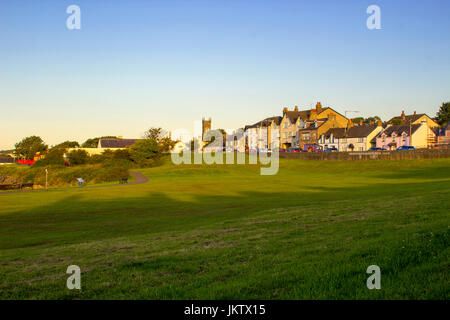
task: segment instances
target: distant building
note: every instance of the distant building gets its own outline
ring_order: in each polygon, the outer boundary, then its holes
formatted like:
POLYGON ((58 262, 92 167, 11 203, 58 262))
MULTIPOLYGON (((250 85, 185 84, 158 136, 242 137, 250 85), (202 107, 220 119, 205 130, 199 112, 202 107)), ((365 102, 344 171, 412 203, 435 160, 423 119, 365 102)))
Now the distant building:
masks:
POLYGON ((434 120, 424 113, 418 115, 415 111, 412 115, 405 115, 404 111, 401 112, 403 113, 399 116, 394 117, 390 119, 387 123, 389 125, 402 125, 417 124, 421 124, 425 120, 428 126, 428 127, 433 128, 439 127, 439 124, 434 120))
POLYGON ((129 147, 140 139, 125 139, 118 137, 120 138, 100 138, 98 142, 97 148, 68 148, 68 152, 76 150, 83 150, 87 152, 90 156, 102 154, 104 151, 109 150, 113 151, 118 150, 124 149, 129 147))
POLYGON ((434 130, 428 126, 427 119, 423 118, 421 123, 417 124, 403 125, 389 125, 374 138, 373 142, 376 147, 383 148, 389 150, 394 150, 399 147, 404 146, 413 146, 416 148, 428 148, 434 145, 434 141, 436 141, 436 135, 434 130))
POLYGON ((320 137, 319 144, 323 149, 335 147, 339 151, 368 151, 372 146, 371 140, 383 129, 380 121, 376 124, 365 124, 353 125, 351 121, 349 127, 345 128, 334 128, 330 129, 320 137))
POLYGON ((438 130, 437 145, 443 147, 450 146, 450 122, 448 122, 443 128, 438 130))
POLYGON ((331 128, 342 128, 347 126, 348 119, 330 107, 323 107, 319 101, 315 108, 299 111, 297 106, 293 111, 290 111, 286 108, 283 109, 283 117, 280 126, 280 144, 282 148, 298 147, 302 149, 308 146, 317 145, 319 137, 331 128))

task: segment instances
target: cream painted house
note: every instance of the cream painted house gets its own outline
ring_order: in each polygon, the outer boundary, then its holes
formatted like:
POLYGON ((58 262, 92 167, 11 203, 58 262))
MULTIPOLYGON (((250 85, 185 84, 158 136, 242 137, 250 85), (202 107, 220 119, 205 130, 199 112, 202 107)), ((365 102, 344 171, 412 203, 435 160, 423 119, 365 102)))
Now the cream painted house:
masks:
POLYGON ((334 128, 330 129, 320 137, 319 144, 323 149, 335 147, 339 151, 368 151, 372 146, 371 140, 379 133, 383 130, 381 122, 377 125, 369 124, 363 124, 351 126, 348 128, 334 128))
POLYGON ((68 148, 66 153, 76 150, 83 150, 87 152, 89 156, 102 154, 104 151, 109 150, 113 151, 118 150, 125 149, 130 146, 134 144, 138 139, 134 139, 112 138, 100 138, 98 143, 97 148, 68 148))

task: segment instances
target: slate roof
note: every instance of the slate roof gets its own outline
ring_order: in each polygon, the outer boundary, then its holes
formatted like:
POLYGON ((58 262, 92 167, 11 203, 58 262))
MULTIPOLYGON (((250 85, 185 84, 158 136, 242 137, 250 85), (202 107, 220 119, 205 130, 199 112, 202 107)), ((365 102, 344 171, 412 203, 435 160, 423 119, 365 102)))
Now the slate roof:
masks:
POLYGON ((256 128, 262 126, 266 127, 270 125, 273 120, 276 124, 276 125, 280 125, 282 118, 283 117, 275 116, 274 117, 270 117, 260 121, 252 125, 246 125, 244 129, 244 131, 251 128, 256 128))
POLYGON ((138 139, 121 139, 108 138, 104 139, 100 139, 99 144, 101 149, 102 148, 125 148, 130 146, 134 144, 138 139))
POLYGON ((424 113, 420 114, 407 115, 405 116, 405 120, 403 120, 401 116, 397 116, 390 119, 387 123, 391 124, 393 121, 394 120, 400 120, 404 122, 404 124, 408 124, 408 126, 410 122, 414 122, 421 118, 422 116, 426 116, 429 117, 424 113))
MULTIPOLYGON (((410 127, 409 125, 393 125, 395 126, 390 126, 388 127, 379 134, 380 135, 384 133, 385 134, 388 136, 391 136, 394 132, 398 135, 401 135, 402 133, 406 133, 409 137, 410 127)), ((421 124, 413 124, 415 125, 411 125, 411 133, 413 134, 419 127, 420 129, 421 124)))
POLYGON ((14 163, 14 158, 10 157, 0 157, 0 163, 14 163))

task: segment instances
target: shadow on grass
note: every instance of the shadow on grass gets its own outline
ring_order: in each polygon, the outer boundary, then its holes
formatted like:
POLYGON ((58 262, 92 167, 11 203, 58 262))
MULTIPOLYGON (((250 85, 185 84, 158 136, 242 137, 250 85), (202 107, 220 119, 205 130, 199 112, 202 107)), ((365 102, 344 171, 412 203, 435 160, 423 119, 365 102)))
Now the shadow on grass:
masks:
MULTIPOLYGON (((319 214, 324 210, 350 210, 355 207, 363 208, 373 201, 382 203, 387 199, 396 202, 398 197, 398 207, 404 201, 411 201, 411 197, 417 198, 435 191, 439 197, 443 190, 449 191, 450 185, 448 181, 437 182, 392 184, 382 184, 352 187, 309 187, 310 192, 242 192, 235 195, 197 195, 190 201, 176 200, 161 192, 148 194, 144 196, 102 200, 84 200, 81 194, 67 197, 55 203, 0 216, 0 248, 3 249, 70 244, 118 237, 165 232, 184 232, 218 223, 224 224, 238 221, 242 218, 267 214, 267 210, 293 207, 314 209, 319 214)), ((388 209, 395 211, 395 207, 388 209)))

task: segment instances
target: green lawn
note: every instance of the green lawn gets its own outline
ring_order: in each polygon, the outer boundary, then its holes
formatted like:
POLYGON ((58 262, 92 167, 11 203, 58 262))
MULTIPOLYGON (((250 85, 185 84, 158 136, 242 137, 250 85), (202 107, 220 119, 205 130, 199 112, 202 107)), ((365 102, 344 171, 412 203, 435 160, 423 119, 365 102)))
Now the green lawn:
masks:
POLYGON ((243 165, 223 165, 211 166, 189 165, 175 166, 169 163, 161 167, 139 170, 150 178, 149 182, 141 185, 61 190, 18 194, 0 194, 0 299, 89 299, 93 298, 140 299, 449 299, 450 159, 346 162, 308 161, 281 159, 279 173, 274 176, 260 176, 259 166, 243 165), (66 286, 66 267, 73 264, 80 266, 82 273, 82 291, 68 290, 66 286), (378 265, 381 269, 381 290, 368 290, 366 285, 368 265, 378 265))

